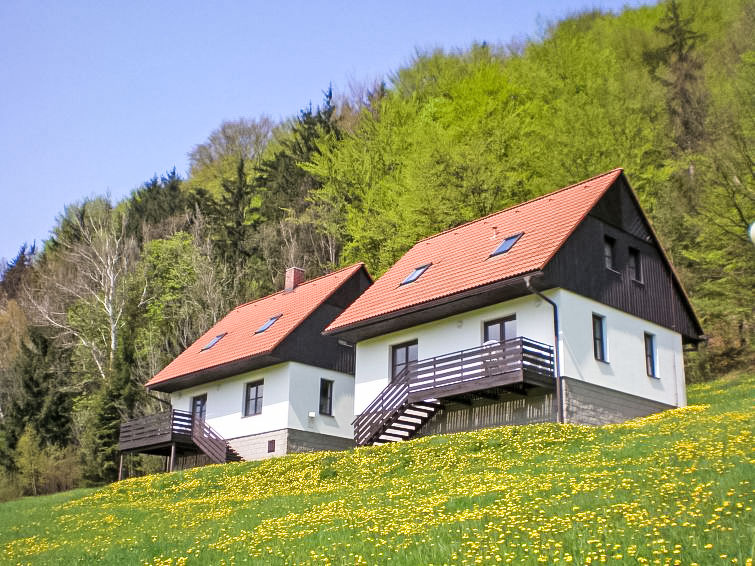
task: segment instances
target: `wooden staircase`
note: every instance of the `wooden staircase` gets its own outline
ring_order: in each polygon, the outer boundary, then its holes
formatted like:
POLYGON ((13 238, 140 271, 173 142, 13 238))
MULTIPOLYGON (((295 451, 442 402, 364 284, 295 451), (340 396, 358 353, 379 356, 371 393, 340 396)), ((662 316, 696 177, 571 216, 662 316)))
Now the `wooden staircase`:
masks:
POLYGON ((410 370, 406 367, 381 393, 354 421, 355 439, 357 445, 378 445, 390 442, 407 440, 415 436, 422 427, 437 411, 441 405, 437 399, 428 399, 410 403, 408 399, 410 370))
POLYGON ((423 426, 437 411, 442 406, 438 400, 432 399, 414 403, 405 403, 392 414, 374 434, 371 444, 380 445, 389 442, 408 440, 414 437, 423 426))
POLYGON ((244 460, 233 447, 226 441, 226 457, 225 462, 239 462, 244 460))
POLYGON ((227 458, 229 451, 239 456, 222 437, 209 426, 206 422, 195 415, 192 417, 191 438, 195 445, 215 463, 224 463, 228 461, 227 458))
POLYGON ((189 412, 174 409, 121 423, 120 429, 119 446, 121 453, 121 466, 123 453, 136 452, 167 456, 169 461, 168 469, 172 469, 177 457, 200 453, 206 455, 208 460, 213 463, 222 463, 243 460, 233 447, 203 420, 189 412))
POLYGON ((523 337, 519 337, 500 343, 494 343, 422 360, 408 365, 353 422, 357 446, 374 445, 412 439, 443 405, 441 399, 457 398, 485 391, 527 384, 548 387, 555 387, 554 359, 552 347, 523 337))

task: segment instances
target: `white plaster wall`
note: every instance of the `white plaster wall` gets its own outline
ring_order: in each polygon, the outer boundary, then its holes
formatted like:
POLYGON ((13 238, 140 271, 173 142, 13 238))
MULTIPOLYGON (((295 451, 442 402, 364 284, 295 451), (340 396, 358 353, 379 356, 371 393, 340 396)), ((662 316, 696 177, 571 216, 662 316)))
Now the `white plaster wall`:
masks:
POLYGON ((552 307, 534 295, 530 295, 406 329, 359 342, 356 347, 355 414, 361 413, 390 382, 391 346, 413 340, 418 340, 418 360, 480 346, 483 341, 485 322, 516 314, 518 335, 553 346, 552 307))
MULTIPOLYGON (((681 335, 655 324, 562 289, 555 289, 543 293, 559 305, 560 328, 561 374, 620 391, 675 406, 685 406, 686 400, 681 335), (608 364, 594 360, 592 338, 592 313, 605 317, 607 342, 608 364), (657 378, 646 376, 644 350, 644 331, 655 335, 657 378)), ((390 382, 390 346, 417 339, 419 360, 482 345, 484 323, 516 313, 518 335, 553 346, 553 308, 537 296, 530 295, 359 342, 356 346, 355 415, 361 413, 390 382)))
POLYGON ((686 406, 686 395, 681 334, 563 289, 547 292, 559 305, 561 353, 561 370, 563 375, 671 405, 686 406), (607 362, 595 360, 593 351, 592 318, 593 313, 605 317, 605 327, 607 362), (657 378, 649 377, 646 372, 645 361, 644 336, 645 331, 655 336, 657 378))
POLYGON ((348 374, 298 363, 292 361, 289 365, 290 385, 290 398, 288 418, 288 427, 300 430, 348 438, 353 438, 354 377, 348 374), (327 379, 333 381, 333 416, 319 414, 320 379, 327 379), (309 412, 315 412, 314 418, 309 418, 309 412))
POLYGON ((206 422, 223 437, 229 439, 289 428, 349 438, 353 438, 353 411, 354 379, 351 375, 294 362, 287 362, 173 393, 170 398, 174 409, 190 411, 192 397, 207 393, 206 422), (262 413, 258 415, 243 416, 246 383, 260 380, 264 381, 262 413), (333 402, 333 416, 319 415, 320 378, 334 381, 333 402), (311 420, 307 414, 313 410, 316 416, 311 420))
POLYGON ((188 389, 172 393, 171 400, 173 408, 187 411, 191 411, 191 397, 207 393, 206 422, 225 439, 229 439, 282 429, 288 427, 289 403, 289 362, 276 365, 249 372, 188 389), (246 382, 264 380, 262 414, 243 417, 245 389, 246 382))

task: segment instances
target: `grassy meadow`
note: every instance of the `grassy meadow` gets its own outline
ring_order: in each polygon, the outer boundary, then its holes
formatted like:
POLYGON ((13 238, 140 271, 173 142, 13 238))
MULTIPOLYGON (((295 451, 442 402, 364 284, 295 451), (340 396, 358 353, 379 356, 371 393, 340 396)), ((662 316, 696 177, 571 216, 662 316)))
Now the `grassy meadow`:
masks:
POLYGON ((142 564, 159 565, 228 564, 677 564, 681 565, 752 564, 754 552, 753 490, 755 482, 753 443, 755 375, 747 372, 689 388, 689 407, 617 425, 599 427, 547 424, 424 438, 411 442, 338 453, 301 454, 254 463, 237 463, 127 480, 96 490, 81 490, 44 497, 24 499, 0 505, 0 564, 142 564))

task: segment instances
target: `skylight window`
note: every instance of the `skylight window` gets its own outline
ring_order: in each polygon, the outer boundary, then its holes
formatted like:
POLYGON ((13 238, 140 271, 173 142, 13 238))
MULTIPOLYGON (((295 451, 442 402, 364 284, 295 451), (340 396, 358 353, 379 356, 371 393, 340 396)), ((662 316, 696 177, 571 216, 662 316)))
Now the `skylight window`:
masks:
POLYGON ((273 316, 255 331, 255 334, 258 334, 264 332, 270 328, 282 315, 280 313, 279 315, 273 316))
POLYGON ((523 234, 523 232, 510 236, 504 239, 502 243, 496 248, 494 252, 489 255, 492 257, 503 254, 509 251, 519 239, 523 234))
POLYGON ((404 285, 415 281, 429 268, 431 264, 425 264, 425 265, 415 268, 414 271, 405 278, 400 285, 404 285))
POLYGON ((227 333, 225 331, 224 333, 220 334, 215 337, 205 346, 200 350, 202 351, 208 350, 217 344, 227 333))

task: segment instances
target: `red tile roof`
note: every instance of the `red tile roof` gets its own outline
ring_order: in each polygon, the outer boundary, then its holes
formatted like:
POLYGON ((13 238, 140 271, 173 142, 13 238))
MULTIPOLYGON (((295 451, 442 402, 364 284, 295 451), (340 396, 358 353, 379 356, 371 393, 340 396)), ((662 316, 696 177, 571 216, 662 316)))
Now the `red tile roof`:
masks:
POLYGON ((238 306, 210 329, 149 381, 146 386, 151 387, 172 379, 239 360, 269 354, 317 308, 339 288, 363 267, 364 263, 358 263, 321 277, 304 282, 290 292, 281 291, 263 298, 238 306), (281 315, 279 319, 264 332, 255 335, 256 330, 272 317, 281 315), (202 351, 213 339, 224 333, 228 333, 212 347, 202 351))
POLYGON ((477 287, 542 269, 554 255, 597 202, 623 172, 618 168, 603 174, 424 239, 412 248, 325 329, 326 333, 337 332, 353 325, 357 326, 371 319, 477 287), (508 252, 494 257, 489 256, 506 237, 523 234, 508 252), (432 265, 414 282, 401 286, 402 281, 417 268, 429 263, 432 265))

